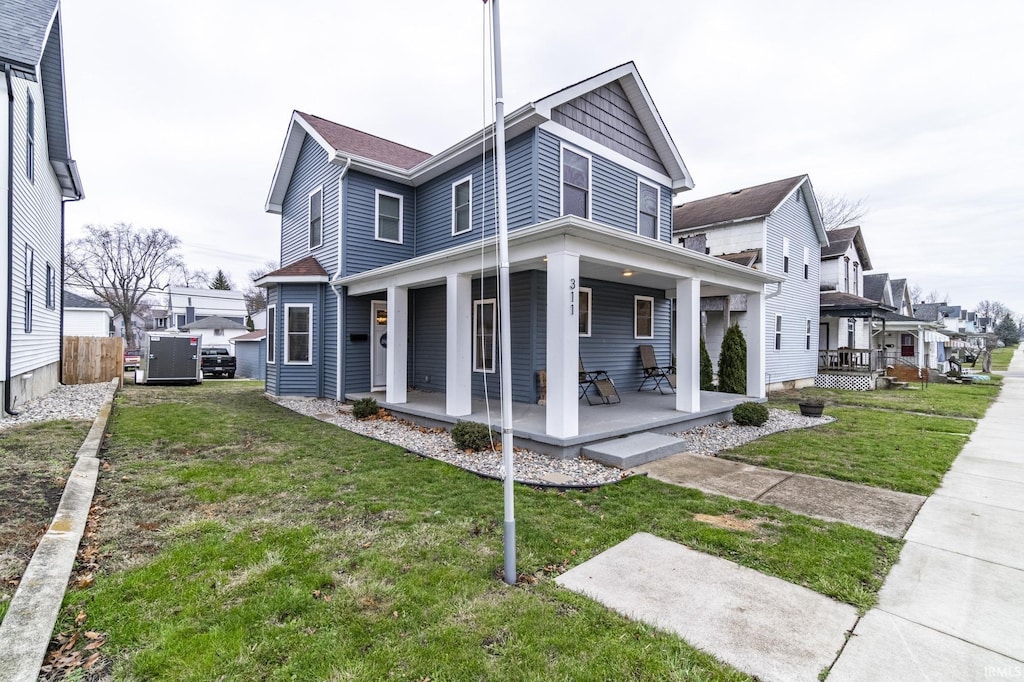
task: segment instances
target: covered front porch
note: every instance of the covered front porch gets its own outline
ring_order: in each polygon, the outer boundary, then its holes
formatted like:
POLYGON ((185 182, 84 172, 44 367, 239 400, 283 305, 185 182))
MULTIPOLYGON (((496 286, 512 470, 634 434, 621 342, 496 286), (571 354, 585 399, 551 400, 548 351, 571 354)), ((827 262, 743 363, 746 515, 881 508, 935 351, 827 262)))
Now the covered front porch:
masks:
MULTIPOLYGON (((509 238, 510 270, 523 277, 520 288, 513 287, 512 298, 519 303, 511 328, 513 388, 518 425, 541 448, 556 455, 573 454, 585 440, 666 427, 697 419, 721 418, 738 401, 764 398, 765 342, 763 324, 747 333, 747 395, 725 399, 699 390, 700 298, 744 293, 753 319, 762 320, 766 284, 779 282, 778 277, 571 215, 513 231, 509 238), (673 366, 676 389, 644 407, 627 408, 626 393, 637 393, 635 383, 643 373, 637 351, 645 344, 655 345, 659 363, 673 366), (599 425, 588 424, 589 405, 578 399, 581 361, 589 371, 603 369, 620 384, 623 405, 600 407, 599 425), (545 405, 537 405, 530 391, 542 369, 546 378, 545 405)), ((480 395, 496 383, 495 335, 494 296, 480 282, 483 277, 480 245, 461 246, 333 281, 349 296, 379 299, 386 307, 381 334, 381 380, 370 383, 372 392, 384 388, 378 401, 395 412, 415 416, 418 409, 449 424, 459 419, 482 420, 480 395), (424 314, 426 297, 434 302, 429 318, 424 314), (433 371, 421 371, 409 363, 426 366, 429 359, 433 371), (429 383, 432 394, 415 391, 429 383), (410 313, 414 298, 421 313, 410 313)))
MULTIPOLYGON (((681 412, 675 409, 675 396, 657 391, 620 391, 622 402, 614 405, 588 405, 585 399, 578 399, 579 434, 571 437, 559 438, 546 433, 546 410, 544 405, 514 402, 512 408, 515 446, 560 458, 577 457, 582 448, 588 445, 641 432, 671 433, 727 419, 735 405, 751 400, 748 396, 700 391, 701 408, 694 412, 681 412)), ((500 432, 501 409, 497 402, 491 400, 489 412, 487 401, 479 397, 471 400, 471 410, 467 415, 454 416, 447 413, 445 394, 411 389, 403 403, 389 403, 383 391, 345 395, 349 401, 371 396, 394 415, 422 425, 450 427, 460 420, 487 423, 500 432)))

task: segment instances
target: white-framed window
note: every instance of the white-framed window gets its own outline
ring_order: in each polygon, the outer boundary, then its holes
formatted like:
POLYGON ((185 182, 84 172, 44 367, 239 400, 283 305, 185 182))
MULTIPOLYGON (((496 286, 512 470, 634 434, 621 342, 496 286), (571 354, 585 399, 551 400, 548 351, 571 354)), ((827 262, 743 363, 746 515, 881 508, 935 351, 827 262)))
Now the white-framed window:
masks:
POLYGON ((26 175, 29 180, 34 183, 35 133, 35 107, 33 98, 29 94, 27 98, 26 121, 26 175))
POLYGON ((777 314, 775 318, 774 348, 777 352, 781 350, 782 340, 783 318, 781 314, 777 314))
POLYGON ((322 244, 323 238, 323 191, 322 186, 310 192, 308 199, 308 221, 309 249, 319 248, 322 244))
POLYGON ((275 364, 276 348, 276 305, 268 305, 267 310, 267 364, 275 364))
POLYGON ((452 236, 469 232, 472 228, 472 175, 452 183, 452 236))
POLYGON ((495 372, 497 314, 496 298, 475 300, 473 325, 474 331, 473 364, 474 371, 478 372, 491 373, 495 372))
POLYGON ((312 304, 289 304, 284 307, 286 313, 285 328, 285 364, 312 364, 312 304))
POLYGON ((578 289, 579 336, 584 337, 590 337, 592 328, 592 308, 593 300, 591 288, 583 287, 578 289))
POLYGON ((654 338, 654 298, 649 296, 639 296, 634 296, 634 337, 637 339, 649 339, 654 338))
POLYGON ((844 257, 844 290, 846 293, 850 293, 850 261, 849 257, 844 257))
POLYGON ((32 247, 26 244, 25 249, 24 274, 24 290, 25 294, 24 311, 24 333, 32 333, 33 311, 33 292, 34 270, 34 251, 32 247))
POLYGON ((585 218, 590 218, 591 170, 591 156, 562 146, 561 153, 561 197, 562 215, 575 215, 585 218))
POLYGON ((222 329, 214 329, 214 335, 217 336, 224 336, 224 330, 222 329))
POLYGON ((804 246, 803 251, 803 274, 805 280, 809 279, 809 258, 810 254, 809 247, 804 246))
POLYGON ((660 192, 659 188, 638 178, 638 235, 658 240, 660 235, 659 228, 659 214, 660 192))
POLYGON ((50 309, 55 309, 55 271, 52 265, 48 261, 46 264, 46 290, 45 295, 46 307, 50 309))
POLYGON ((160 317, 155 319, 155 327, 159 329, 166 328, 167 321, 167 317, 160 317))
POLYGON ((401 195, 389 193, 381 190, 376 190, 376 230, 375 239, 395 243, 401 244, 403 240, 403 199, 401 195))
POLYGON ((854 318, 847 318, 847 348, 856 348, 856 326, 854 318))
POLYGON ((783 272, 788 274, 789 270, 789 259, 790 243, 788 237, 783 236, 782 244, 783 266, 783 272))
POLYGON ((856 295, 860 295, 859 282, 858 276, 859 268, 859 263, 855 261, 853 263, 853 279, 852 283, 853 287, 852 292, 856 295))

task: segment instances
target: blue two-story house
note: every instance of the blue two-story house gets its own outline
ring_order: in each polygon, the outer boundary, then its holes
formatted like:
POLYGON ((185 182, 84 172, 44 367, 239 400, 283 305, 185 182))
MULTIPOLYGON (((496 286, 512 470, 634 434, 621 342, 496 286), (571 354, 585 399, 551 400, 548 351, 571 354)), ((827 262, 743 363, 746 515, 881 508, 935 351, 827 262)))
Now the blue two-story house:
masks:
MULTIPOLYGON (((384 403, 397 408, 408 401, 411 389, 443 395, 445 417, 469 416, 474 397, 499 395, 497 358, 496 231, 492 130, 477 133, 433 155, 297 111, 291 119, 265 209, 281 215, 281 268, 257 280, 268 292, 267 392, 276 396, 318 396, 339 399, 379 391, 384 403)), ((513 400, 544 405, 543 434, 549 441, 569 443, 580 434, 579 365, 607 370, 623 396, 638 389, 644 376, 637 347, 649 343, 665 365, 675 357, 677 390, 671 407, 683 413, 699 413, 699 323, 701 296, 747 294, 747 311, 762 319, 765 285, 780 278, 671 244, 673 197, 693 186, 690 175, 633 63, 626 63, 519 108, 506 117, 513 400)), ((750 395, 764 397, 764 328, 747 336, 750 395)))

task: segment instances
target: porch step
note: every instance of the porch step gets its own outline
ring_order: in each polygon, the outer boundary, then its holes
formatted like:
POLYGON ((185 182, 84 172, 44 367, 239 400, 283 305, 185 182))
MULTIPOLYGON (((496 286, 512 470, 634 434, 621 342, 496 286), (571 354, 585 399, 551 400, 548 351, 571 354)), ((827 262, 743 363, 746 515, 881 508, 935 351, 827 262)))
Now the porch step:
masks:
POLYGON ((685 451, 684 440, 666 435, 646 432, 634 434, 624 438, 619 438, 587 445, 581 449, 581 454, 600 463, 623 469, 627 469, 685 451))

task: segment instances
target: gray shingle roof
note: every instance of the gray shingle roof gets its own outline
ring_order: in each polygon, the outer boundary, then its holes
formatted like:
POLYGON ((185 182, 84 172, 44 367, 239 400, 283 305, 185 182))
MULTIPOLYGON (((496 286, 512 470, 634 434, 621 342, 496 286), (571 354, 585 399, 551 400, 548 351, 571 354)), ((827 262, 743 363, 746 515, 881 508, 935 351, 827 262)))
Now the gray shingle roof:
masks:
POLYGON ((3 0, 0 4, 0 61, 27 67, 40 63, 44 41, 59 0, 3 0))
POLYGON ((888 273, 880 273, 876 274, 866 274, 863 278, 863 291, 864 297, 878 302, 883 302, 884 286, 888 278, 888 273))
POLYGON ((72 292, 65 290, 63 308, 95 308, 100 309, 109 308, 108 304, 103 302, 81 296, 72 292))
POLYGON ((247 328, 244 324, 218 316, 211 316, 200 319, 181 328, 186 331, 209 329, 230 329, 234 330, 247 328))
POLYGON ((682 204, 673 209, 673 232, 745 219, 753 219, 769 215, 808 176, 802 175, 734 191, 711 197, 682 204))
POLYGON ((922 303, 915 306, 914 317, 919 320, 936 321, 942 316, 959 319, 961 310, 961 306, 950 306, 943 302, 941 303, 922 303))

